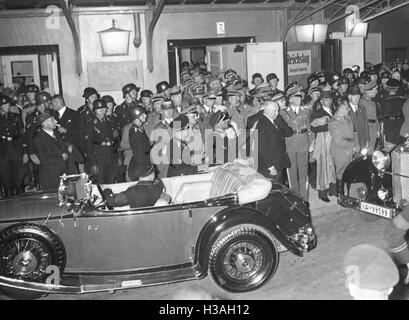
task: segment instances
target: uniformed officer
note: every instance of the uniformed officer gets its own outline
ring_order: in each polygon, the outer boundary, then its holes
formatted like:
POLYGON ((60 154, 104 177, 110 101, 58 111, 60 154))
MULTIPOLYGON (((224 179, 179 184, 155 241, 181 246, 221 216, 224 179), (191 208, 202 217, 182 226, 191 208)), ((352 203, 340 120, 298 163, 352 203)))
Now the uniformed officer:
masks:
POLYGON ((123 98, 125 99, 122 104, 117 106, 114 110, 118 123, 117 127, 122 133, 122 129, 126 126, 125 125, 131 122, 130 115, 131 103, 135 101, 136 102, 138 97, 138 93, 140 89, 141 88, 137 87, 134 83, 129 83, 122 88, 123 98))
POLYGON ((152 100, 153 92, 150 90, 142 90, 140 93, 140 104, 145 108, 147 112, 152 112, 153 110, 152 100))
POLYGON ((35 96, 36 98, 36 96, 40 91, 38 86, 34 84, 30 84, 25 87, 25 99, 23 103, 23 110, 21 114, 24 126, 26 123, 26 117, 35 110, 36 104, 35 96))
POLYGON ((220 78, 218 76, 214 75, 215 76, 212 76, 209 82, 209 86, 211 91, 212 91, 216 94, 222 91, 222 84, 220 78))
POLYGON ((388 144, 387 149, 390 150, 396 145, 402 143, 406 140, 400 135, 400 132, 404 119, 402 111, 403 106, 405 101, 405 97, 398 94, 398 92, 400 85, 399 80, 391 79, 387 81, 388 95, 382 100, 379 111, 379 120, 384 122, 384 127, 385 139, 388 144))
POLYGON ((150 154, 151 148, 151 143, 149 139, 146 134, 143 126, 147 118, 146 114, 146 110, 140 105, 133 105, 130 110, 130 118, 132 122, 132 126, 129 130, 129 143, 133 154, 128 167, 128 176, 131 181, 135 181, 139 179, 141 172, 141 168, 146 167, 146 165, 152 165, 150 154))
POLYGON ((307 107, 311 112, 317 103, 319 100, 321 93, 321 91, 319 87, 317 86, 313 86, 308 89, 307 95, 308 95, 304 102, 305 107, 307 107))
POLYGON ((377 89, 378 87, 377 82, 371 81, 367 81, 367 83, 362 87, 363 93, 359 101, 359 107, 365 108, 368 120, 369 134, 369 138, 368 153, 370 154, 374 153, 376 141, 380 133, 379 131, 380 129, 379 124, 377 118, 378 107, 374 99, 375 99, 378 92, 377 89))
POLYGON ((171 122, 170 126, 172 130, 172 138, 169 143, 167 148, 165 149, 165 153, 168 157, 169 161, 168 177, 196 174, 198 172, 198 168, 197 164, 192 161, 195 157, 194 156, 194 150, 189 149, 188 143, 190 139, 189 134, 189 118, 185 114, 181 114, 171 122))
POLYGON ((381 74, 380 78, 378 94, 376 98, 377 103, 381 103, 383 100, 388 94, 387 86, 386 84, 391 77, 390 72, 388 71, 383 71, 381 74))
POLYGON ((21 193, 22 191, 21 186, 23 178, 23 164, 29 162, 23 135, 23 123, 19 115, 10 112, 10 105, 12 104, 12 100, 7 96, 0 94, 0 175, 0 180, 4 187, 4 193, 6 197, 21 193))
MULTIPOLYGON (((155 144, 161 143, 162 139, 166 139, 166 142, 170 140, 172 136, 172 129, 170 125, 175 117, 176 118, 178 115, 177 111, 176 111, 172 100, 167 99, 162 102, 161 109, 161 121, 155 125, 152 132, 150 137, 151 141, 155 144)), ((158 172, 158 177, 163 178, 167 177, 167 175, 169 164, 167 163, 160 163, 153 161, 156 165, 158 172)), ((159 151, 159 157, 162 158, 162 153, 159 151)))
POLYGON ((333 92, 333 99, 334 101, 338 101, 340 99, 347 99, 348 97, 348 89, 351 84, 351 82, 349 78, 345 76, 342 76, 339 80, 338 84, 338 88, 333 92))
POLYGON ((186 140, 189 148, 194 151, 194 155, 191 162, 198 165, 203 163, 204 154, 205 150, 204 145, 204 140, 201 134, 200 129, 198 125, 199 114, 196 105, 193 104, 184 109, 182 113, 186 115, 189 119, 189 134, 186 140))
POLYGON ((349 79, 350 83, 350 85, 354 84, 355 80, 355 76, 353 70, 350 68, 345 68, 343 71, 343 76, 347 77, 349 79))
POLYGON ((254 114, 253 108, 248 105, 244 104, 242 99, 244 94, 243 91, 236 90, 232 90, 227 93, 228 104, 227 107, 227 111, 230 117, 231 117, 231 121, 237 125, 237 130, 244 130, 246 127, 246 121, 249 116, 254 114))
POLYGON ((112 122, 106 118, 106 114, 107 104, 101 99, 96 99, 93 104, 93 112, 96 115, 88 127, 87 137, 88 136, 86 149, 88 166, 90 168, 90 172, 94 177, 97 184, 107 184, 112 183, 115 181, 117 166, 117 157, 115 153, 115 148, 114 135, 115 128, 112 122))
POLYGON ((41 128, 41 124, 37 122, 38 116, 48 110, 50 106, 51 100, 51 96, 48 92, 44 91, 36 95, 36 107, 34 111, 28 115, 26 119, 25 134, 25 140, 27 144, 27 149, 29 156, 30 160, 28 164, 28 168, 30 177, 30 182, 27 191, 32 191, 33 189, 40 190, 39 173, 39 169, 40 161, 35 151, 33 142, 36 135, 41 128))
POLYGON ((93 103, 96 99, 100 99, 100 96, 96 89, 92 87, 88 87, 84 89, 83 96, 82 96, 85 100, 85 101, 84 105, 80 106, 77 111, 79 112, 82 118, 83 123, 88 123, 93 117, 93 103))
POLYGON ((170 99, 172 100, 174 107, 179 114, 182 112, 183 107, 182 102, 183 102, 182 98, 182 94, 181 90, 179 86, 173 86, 169 91, 170 99))
POLYGON ((275 73, 271 73, 266 76, 266 81, 270 87, 272 92, 271 91, 271 95, 274 95, 282 91, 278 89, 278 84, 280 80, 276 74, 275 73))
POLYGON ((359 106, 359 102, 361 97, 361 93, 357 85, 354 85, 348 88, 348 97, 349 103, 351 110, 349 114, 352 121, 354 125, 355 139, 355 147, 354 153, 358 152, 363 149, 368 148, 369 144, 369 130, 368 119, 366 109, 359 106))
POLYGON ((130 187, 125 191, 117 194, 114 194, 110 188, 102 190, 109 205, 113 207, 119 207, 128 205, 132 208, 148 207, 153 206, 160 206, 169 204, 171 200, 170 196, 166 193, 166 189, 161 179, 155 177, 154 165, 147 165, 139 168, 141 169, 136 174, 139 178, 139 182, 136 184, 130 187))
POLYGON ((350 295, 356 300, 387 300, 392 291, 394 286, 399 282, 399 273, 397 268, 390 256, 383 250, 372 245, 368 244, 362 244, 349 249, 344 258, 343 265, 346 278, 346 285, 350 295))
POLYGON ((147 112, 147 119, 145 125, 144 123, 144 128, 146 133, 149 138, 151 137, 151 134, 156 125, 162 120, 162 103, 165 99, 164 95, 160 94, 153 94, 152 97, 152 110, 151 112, 147 112))
POLYGON ((302 196, 306 200, 308 201, 308 188, 307 184, 308 170, 308 154, 310 142, 310 113, 309 109, 301 105, 302 99, 302 94, 299 90, 298 86, 295 84, 292 86, 285 92, 289 100, 289 106, 284 110, 280 111, 280 114, 290 127, 293 129, 294 133, 291 137, 286 137, 286 149, 291 162, 291 166, 288 170, 290 188, 302 196))
POLYGON ((116 116, 113 112, 114 109, 117 104, 116 103, 114 99, 111 95, 105 95, 101 97, 101 101, 102 100, 106 103, 107 107, 106 114, 105 116, 111 120, 116 121, 116 116))
POLYGON ((252 83, 254 86, 254 88, 249 91, 249 93, 252 97, 257 92, 260 85, 264 83, 264 79, 260 73, 256 73, 252 75, 252 83))

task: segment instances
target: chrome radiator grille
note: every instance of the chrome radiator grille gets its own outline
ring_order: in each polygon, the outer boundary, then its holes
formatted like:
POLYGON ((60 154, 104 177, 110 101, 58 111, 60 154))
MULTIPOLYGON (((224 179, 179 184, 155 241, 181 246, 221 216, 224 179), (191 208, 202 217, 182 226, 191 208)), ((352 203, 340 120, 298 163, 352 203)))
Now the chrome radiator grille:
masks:
MULTIPOLYGON (((402 175, 409 176, 409 150, 406 149, 402 151, 400 148, 396 148, 392 153, 391 157, 392 163, 392 171, 394 174, 398 174, 402 175)), ((393 175, 393 199, 395 203, 399 203, 403 199, 409 200, 409 178, 393 175)))

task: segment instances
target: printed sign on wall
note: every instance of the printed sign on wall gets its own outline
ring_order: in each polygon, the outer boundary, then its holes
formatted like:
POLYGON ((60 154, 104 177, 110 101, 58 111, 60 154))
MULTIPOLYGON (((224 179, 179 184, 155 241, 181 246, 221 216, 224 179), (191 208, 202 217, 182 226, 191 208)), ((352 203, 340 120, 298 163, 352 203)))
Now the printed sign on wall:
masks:
POLYGON ((293 76, 307 74, 311 73, 311 50, 301 50, 299 51, 288 51, 287 53, 288 75, 289 76, 293 76))

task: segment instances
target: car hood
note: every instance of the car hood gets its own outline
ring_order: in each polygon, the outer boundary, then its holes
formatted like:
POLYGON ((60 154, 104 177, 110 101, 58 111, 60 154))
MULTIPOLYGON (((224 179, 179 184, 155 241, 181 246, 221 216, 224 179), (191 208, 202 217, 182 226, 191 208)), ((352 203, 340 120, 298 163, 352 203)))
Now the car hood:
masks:
POLYGON ((38 194, 27 194, 7 199, 0 200, 0 222, 10 222, 8 221, 16 222, 23 221, 40 220, 47 217, 51 211, 52 216, 60 215, 64 209, 57 206, 57 194, 41 193, 38 194))

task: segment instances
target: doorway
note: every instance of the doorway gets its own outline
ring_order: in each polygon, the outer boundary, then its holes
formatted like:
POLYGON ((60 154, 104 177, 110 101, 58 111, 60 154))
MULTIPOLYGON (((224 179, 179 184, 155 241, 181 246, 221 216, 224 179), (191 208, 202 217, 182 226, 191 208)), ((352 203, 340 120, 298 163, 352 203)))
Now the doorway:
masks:
POLYGON ((208 71, 216 75, 220 74, 230 68, 233 69, 244 79, 248 79, 247 68, 247 63, 246 44, 255 43, 256 37, 232 37, 230 38, 214 38, 198 39, 176 40, 168 40, 169 81, 172 86, 180 84, 179 72, 182 62, 187 61, 191 65, 202 62, 206 63, 208 71))
POLYGON ((12 47, 4 48, 0 48, 0 81, 3 82, 5 87, 12 88, 15 81, 19 78, 23 85, 36 84, 40 89, 40 91, 47 91, 52 95, 59 93, 62 94, 59 51, 58 45, 49 45, 45 46, 12 47))

